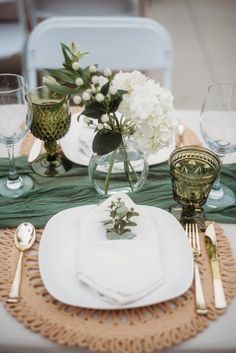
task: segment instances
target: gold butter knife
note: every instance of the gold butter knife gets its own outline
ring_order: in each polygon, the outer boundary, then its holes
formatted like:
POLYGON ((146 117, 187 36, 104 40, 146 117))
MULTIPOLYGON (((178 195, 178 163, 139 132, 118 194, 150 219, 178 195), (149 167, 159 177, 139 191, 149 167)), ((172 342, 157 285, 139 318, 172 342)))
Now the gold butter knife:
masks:
POLYGON ((207 228, 205 232, 205 238, 206 250, 209 257, 213 276, 213 284, 215 303, 215 307, 221 309, 226 307, 227 305, 226 301, 222 282, 221 277, 217 252, 217 243, 214 225, 211 223, 207 228))

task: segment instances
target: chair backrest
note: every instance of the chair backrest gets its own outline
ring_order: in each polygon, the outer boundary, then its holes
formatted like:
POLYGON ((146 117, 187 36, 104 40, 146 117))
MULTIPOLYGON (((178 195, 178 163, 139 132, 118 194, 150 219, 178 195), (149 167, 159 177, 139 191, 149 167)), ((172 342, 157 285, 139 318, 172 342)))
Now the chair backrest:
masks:
POLYGON ((0 59, 5 59, 12 56, 16 54, 21 54, 23 51, 26 39, 27 34, 26 25, 26 21, 24 5, 22 0, 14 0, 10 1, 0 1, 0 5, 3 4, 8 4, 16 7, 16 11, 17 17, 13 22, 13 20, 3 21, 0 24, 0 59))
POLYGON ((31 33, 28 39, 26 51, 26 73, 29 86, 32 88, 37 85, 37 80, 36 76, 37 70, 41 70, 45 68, 57 68, 62 66, 63 58, 60 43, 68 43, 72 41, 78 43, 82 51, 86 51, 90 54, 82 59, 81 65, 98 64, 100 69, 109 68, 113 70, 121 70, 125 71, 138 70, 147 70, 161 69, 163 72, 163 86, 167 88, 171 88, 172 57, 172 46, 171 39, 167 31, 162 25, 155 21, 148 18, 140 17, 55 17, 43 21, 37 25, 31 33))
POLYGON ((128 16, 146 16, 148 9, 148 0, 79 0, 34 0, 28 0, 28 4, 29 18, 32 28, 36 26, 36 25, 40 20, 52 17, 59 16, 128 16))

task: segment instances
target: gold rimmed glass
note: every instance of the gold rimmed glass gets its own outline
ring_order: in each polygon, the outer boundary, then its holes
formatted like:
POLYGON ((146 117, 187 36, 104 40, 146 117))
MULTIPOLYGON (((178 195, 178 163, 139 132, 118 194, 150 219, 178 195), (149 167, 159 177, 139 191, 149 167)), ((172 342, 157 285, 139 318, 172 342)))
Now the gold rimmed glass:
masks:
POLYGON ((201 230, 204 230, 204 225, 205 221, 202 207, 206 202, 208 196, 212 186, 219 172, 220 166, 220 159, 216 154, 208 149, 202 147, 186 146, 174 150, 170 156, 169 161, 173 192, 174 199, 181 205, 179 214, 180 222, 184 225, 187 223, 194 223, 199 224, 201 230))
POLYGON ((32 164, 32 169, 38 174, 42 176, 57 176, 65 174, 71 167, 71 164, 58 152, 58 140, 62 138, 69 130, 71 118, 69 112, 69 106, 68 101, 52 92, 45 86, 41 86, 31 91, 31 96, 33 111, 33 118, 31 127, 31 131, 36 138, 43 140, 46 153, 37 158, 32 164))

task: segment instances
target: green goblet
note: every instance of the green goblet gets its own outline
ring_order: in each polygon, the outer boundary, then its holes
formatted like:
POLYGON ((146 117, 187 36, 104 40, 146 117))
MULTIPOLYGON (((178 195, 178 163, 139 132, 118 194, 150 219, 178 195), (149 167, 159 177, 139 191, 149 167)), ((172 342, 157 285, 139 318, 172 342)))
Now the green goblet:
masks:
POLYGON ((32 169, 38 174, 42 176, 57 176, 65 174, 71 167, 71 163, 63 156, 59 154, 57 141, 65 135, 69 130, 71 119, 69 112, 69 106, 67 101, 51 92, 44 85, 31 91, 31 96, 33 111, 33 118, 31 127, 31 131, 36 138, 43 140, 46 153, 42 155, 32 163, 32 169))
POLYGON ((220 159, 215 153, 203 147, 186 146, 174 150, 170 156, 169 161, 173 192, 174 199, 182 206, 180 207, 174 207, 171 211, 177 216, 179 212, 179 219, 183 226, 187 223, 194 223, 198 224, 201 230, 205 230, 205 219, 202 207, 206 202, 208 196, 212 186, 220 170, 220 159))

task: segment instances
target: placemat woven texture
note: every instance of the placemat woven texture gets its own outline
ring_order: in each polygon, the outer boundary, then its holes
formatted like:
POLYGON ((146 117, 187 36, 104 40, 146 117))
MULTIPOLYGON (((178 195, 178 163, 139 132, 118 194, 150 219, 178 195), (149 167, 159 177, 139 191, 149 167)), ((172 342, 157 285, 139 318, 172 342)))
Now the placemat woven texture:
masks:
MULTIPOLYGON (((6 301, 14 274, 18 257, 18 253, 13 242, 14 229, 7 229, 0 238, 0 297, 6 308, 17 320, 30 329, 58 343, 71 346, 86 347, 92 351, 118 353, 148 353, 177 344, 196 335, 207 327, 209 320, 214 320, 225 311, 214 308, 214 301, 210 265, 205 251, 203 234, 201 238, 203 253, 199 261, 200 270, 209 311, 206 317, 196 314, 194 292, 193 285, 189 290, 179 297, 159 304, 134 309, 116 310, 93 310, 69 306, 57 301, 47 292, 40 277, 38 259, 38 248, 42 230, 37 230, 37 240, 31 250, 25 253, 22 274, 21 299, 18 304, 8 304, 6 301)), ((236 268, 230 244, 219 225, 215 223, 219 250, 220 265, 224 288, 228 305, 234 295, 236 286, 236 268)))

